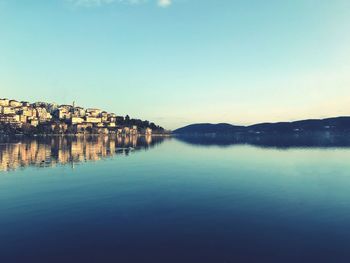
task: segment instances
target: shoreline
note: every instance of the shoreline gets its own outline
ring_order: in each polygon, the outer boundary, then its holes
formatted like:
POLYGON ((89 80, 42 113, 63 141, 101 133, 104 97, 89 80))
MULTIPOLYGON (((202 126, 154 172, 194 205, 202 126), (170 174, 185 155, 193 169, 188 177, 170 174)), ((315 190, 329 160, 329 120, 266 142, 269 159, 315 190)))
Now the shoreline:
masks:
POLYGON ((113 137, 135 137, 133 136, 142 137, 148 137, 146 136, 155 137, 171 137, 174 135, 172 134, 0 134, 0 138, 3 137, 98 137, 102 136, 113 137))

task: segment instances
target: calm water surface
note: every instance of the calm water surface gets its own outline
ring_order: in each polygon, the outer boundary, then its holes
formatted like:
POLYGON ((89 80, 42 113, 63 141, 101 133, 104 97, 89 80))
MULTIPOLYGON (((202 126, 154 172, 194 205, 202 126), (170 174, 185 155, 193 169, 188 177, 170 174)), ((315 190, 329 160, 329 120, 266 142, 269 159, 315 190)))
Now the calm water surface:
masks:
POLYGON ((102 138, 88 140, 55 138, 5 142, 0 145, 0 263, 42 262, 202 262, 350 262, 350 148, 292 148, 257 147, 248 145, 199 145, 175 139, 132 138, 119 141, 102 138))

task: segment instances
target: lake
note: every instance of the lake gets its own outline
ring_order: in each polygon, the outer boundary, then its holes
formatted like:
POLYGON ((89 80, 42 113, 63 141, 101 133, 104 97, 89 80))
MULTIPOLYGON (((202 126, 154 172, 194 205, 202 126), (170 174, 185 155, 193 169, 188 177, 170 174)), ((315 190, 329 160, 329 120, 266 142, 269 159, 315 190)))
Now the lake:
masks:
POLYGON ((350 147, 337 143, 333 145, 328 143, 314 145, 270 143, 260 145, 225 142, 205 139, 148 137, 115 138, 103 137, 80 138, 66 137, 44 137, 31 139, 6 139, 0 145, 0 262, 8 263, 73 262, 153 262, 215 262, 336 262, 350 262, 350 147))

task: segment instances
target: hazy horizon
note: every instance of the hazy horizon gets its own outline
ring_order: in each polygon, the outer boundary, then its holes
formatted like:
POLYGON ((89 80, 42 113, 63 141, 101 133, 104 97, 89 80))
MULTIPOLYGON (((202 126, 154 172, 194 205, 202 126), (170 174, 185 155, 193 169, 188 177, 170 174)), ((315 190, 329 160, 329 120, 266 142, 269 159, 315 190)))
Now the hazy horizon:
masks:
POLYGON ((345 0, 327 1, 302 0, 290 1, 219 1, 176 0, 84 0, 20 1, 0 0, 0 56, 0 96, 19 100, 55 102, 59 104, 69 104, 75 101, 78 106, 100 108, 121 115, 150 120, 168 129, 174 129, 193 123, 227 123, 244 125, 257 123, 333 117, 350 115, 350 74, 350 34, 350 2, 345 0))

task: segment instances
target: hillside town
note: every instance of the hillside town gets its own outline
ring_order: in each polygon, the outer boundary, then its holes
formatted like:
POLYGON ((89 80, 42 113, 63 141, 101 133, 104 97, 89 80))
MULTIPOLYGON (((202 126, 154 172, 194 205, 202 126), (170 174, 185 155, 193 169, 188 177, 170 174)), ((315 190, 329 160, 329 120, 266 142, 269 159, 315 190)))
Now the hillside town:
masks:
POLYGON ((144 121, 137 119, 131 119, 128 115, 124 117, 95 108, 86 108, 76 106, 74 102, 70 105, 60 105, 53 103, 40 102, 30 103, 26 101, 20 101, 4 98, 0 100, 0 134, 106 134, 129 135, 135 135, 139 134, 150 135, 153 133, 163 133, 165 129, 148 121, 144 121))

